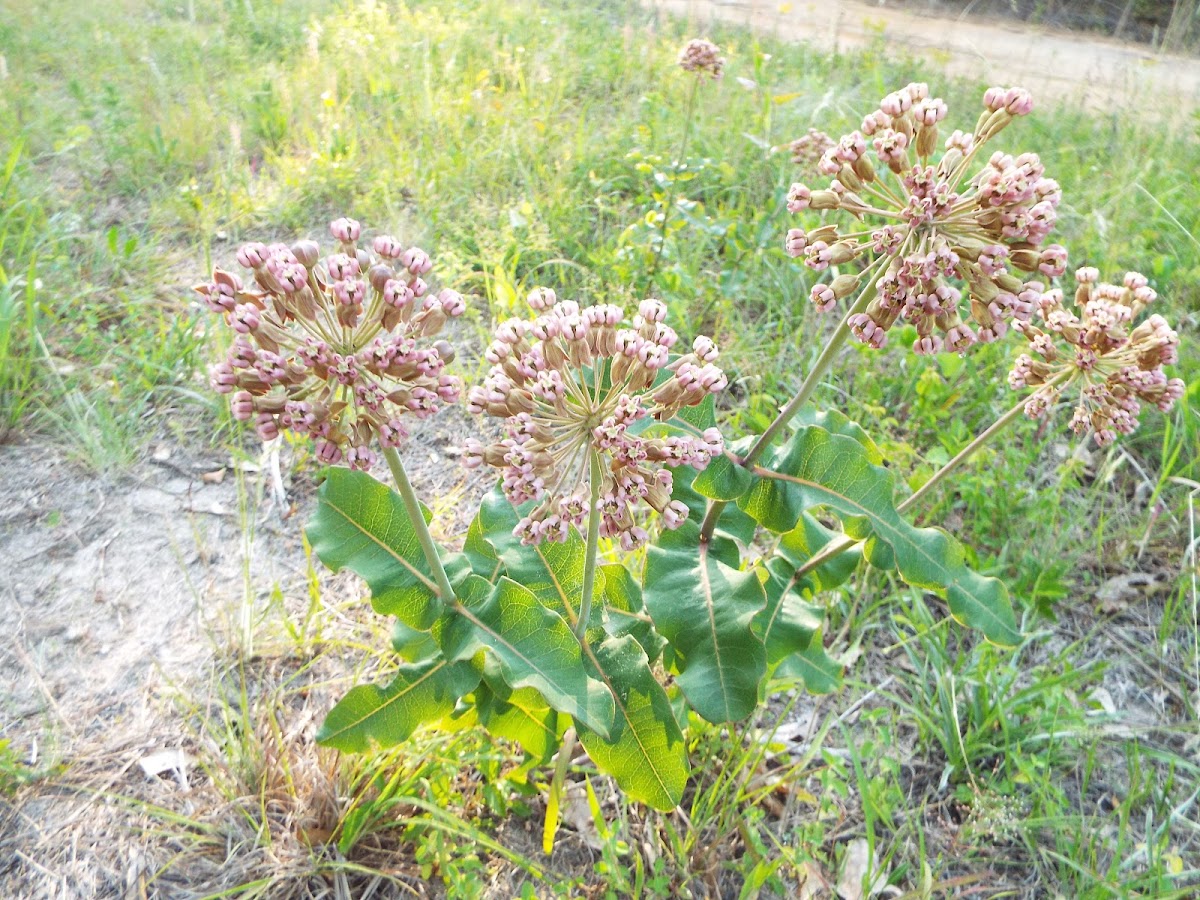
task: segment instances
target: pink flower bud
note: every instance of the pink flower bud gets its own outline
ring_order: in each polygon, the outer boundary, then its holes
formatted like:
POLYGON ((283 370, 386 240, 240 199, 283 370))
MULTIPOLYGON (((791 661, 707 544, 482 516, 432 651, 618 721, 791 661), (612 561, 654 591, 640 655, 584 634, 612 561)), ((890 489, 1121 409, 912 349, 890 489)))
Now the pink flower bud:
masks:
POLYGON ((428 273, 432 267, 432 260, 426 252, 415 246, 404 251, 400 257, 400 263, 414 275, 420 275, 428 273))
POLYGON ((787 234, 785 248, 788 255, 793 258, 796 258, 804 255, 807 245, 807 233, 802 229, 794 229, 789 230, 787 234))
POLYGON ((255 415, 255 409, 253 397, 247 391, 239 391, 233 395, 231 402, 231 411, 235 419, 239 421, 248 421, 255 415))
POLYGON ((330 256, 326 261, 326 267, 330 277, 335 281, 341 281, 359 275, 360 267, 357 259, 346 254, 340 253, 330 256))
POLYGON ((319 439, 315 445, 315 453, 318 460, 325 465, 334 465, 341 461, 343 457, 342 451, 338 445, 332 441, 325 439, 319 439))
POLYGON ((1004 107, 1012 116, 1021 116, 1028 115, 1033 109, 1033 98, 1029 91, 1022 88, 1012 87, 1006 93, 1004 99, 1004 107))
POLYGON ((279 436, 278 424, 274 415, 267 412, 263 412, 258 415, 255 421, 256 425, 256 432, 263 441, 269 441, 273 440, 279 436))
POLYGON ((237 252, 237 260, 239 264, 248 269, 257 269, 265 263, 267 256, 267 249, 265 245, 259 242, 252 242, 243 245, 237 252))
POLYGON ((705 362, 715 362, 719 356, 719 352, 717 347, 713 341, 707 336, 701 335, 694 339, 692 347, 693 353, 701 360, 705 362))
POLYGON ((450 317, 456 317, 462 315, 466 309, 466 303, 462 295, 456 291, 449 289, 444 289, 438 294, 438 299, 441 305, 442 310, 450 317))
POLYGON ((330 224, 330 232, 334 238, 345 244, 356 242, 361 234, 361 224, 355 220, 345 217, 332 221, 330 224))
POLYGON ((797 213, 808 208, 811 198, 811 192, 808 187, 800 183, 794 183, 789 190, 787 198, 787 208, 789 212, 797 213))
POLYGON ((320 248, 316 241, 306 239, 298 241, 292 246, 291 251, 296 260, 307 269, 313 268, 319 260, 320 256, 320 248))
POLYGON ((1067 250, 1059 245, 1055 244, 1044 248, 1041 253, 1038 266, 1038 270, 1043 274, 1049 277, 1059 277, 1065 273, 1068 257, 1067 250))
POLYGON ((391 260, 396 260, 400 258, 404 251, 403 247, 395 237, 385 234, 380 234, 375 237, 372 245, 375 252, 381 257, 391 260))
POLYGON ((659 323, 665 320, 667 313, 666 305, 660 300, 652 298, 648 298, 641 301, 639 305, 639 314, 646 322, 659 323))
POLYGON ((556 294, 551 288, 539 287, 532 290, 529 294, 527 300, 528 304, 535 310, 542 311, 550 309, 556 305, 558 301, 556 294))

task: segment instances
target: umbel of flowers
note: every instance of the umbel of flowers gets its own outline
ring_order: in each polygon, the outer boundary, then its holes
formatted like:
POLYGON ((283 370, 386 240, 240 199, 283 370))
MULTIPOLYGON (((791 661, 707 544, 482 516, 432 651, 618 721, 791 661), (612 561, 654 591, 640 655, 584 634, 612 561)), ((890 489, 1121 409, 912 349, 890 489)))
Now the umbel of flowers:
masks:
POLYGON ((211 369, 211 382, 218 392, 232 394, 232 411, 238 420, 253 420, 260 437, 269 441, 285 428, 314 438, 317 457, 324 463, 345 462, 356 468, 368 469, 375 461, 374 439, 384 448, 396 447, 406 435, 404 416, 427 417, 459 396, 459 382, 443 370, 453 354, 446 341, 430 342, 447 320, 465 311, 463 297, 451 290, 433 292, 425 279, 433 264, 420 248, 406 248, 389 234, 376 236, 370 251, 359 245, 361 225, 344 217, 330 224, 338 247, 323 259, 317 242, 303 239, 293 245, 250 243, 238 250, 237 261, 251 272, 247 283, 235 274, 216 269, 211 283, 195 287, 212 310, 221 313, 237 335, 226 359, 211 369))
POLYGON ((671 359, 679 335, 665 322, 667 309, 659 299, 643 299, 630 327, 625 325, 625 312, 616 305, 602 304, 581 308, 575 301, 559 301, 551 289, 535 289, 528 302, 539 315, 530 320, 511 319, 500 324, 485 355, 493 365, 483 385, 471 389, 468 398, 470 411, 504 419, 504 437, 487 445, 473 439, 467 442, 465 459, 468 466, 488 465, 500 469, 504 493, 514 505, 538 501, 513 531, 527 544, 566 540, 571 525, 581 526, 594 507, 600 513, 600 535, 618 538, 626 550, 646 542, 649 534, 633 517, 642 502, 660 514, 667 528, 675 528, 687 518, 688 507, 671 499, 672 477, 663 467, 690 466, 699 470, 724 449, 721 435, 715 427, 697 435, 648 436, 644 429, 651 419, 664 423, 685 407, 696 405, 728 383, 715 363, 719 350, 708 337, 696 337, 690 352, 671 359))
POLYGON ((680 51, 678 62, 679 66, 686 72, 694 73, 698 76, 706 74, 715 79, 721 77, 726 60, 720 55, 720 48, 709 40, 696 38, 689 40, 680 51))
POLYGON ((1038 285, 1025 280, 1025 272, 1051 276, 1063 273, 1067 253, 1059 246, 1041 246, 1054 224, 1061 191, 1033 152, 1014 157, 998 151, 986 156, 985 146, 1014 120, 1031 112, 1033 99, 1023 88, 991 88, 983 95, 984 110, 972 132, 955 131, 943 141, 939 130, 948 110, 943 100, 930 96, 927 84, 914 83, 885 97, 855 130, 824 152, 817 169, 833 178, 827 189, 815 190, 797 182, 788 193, 789 211, 840 210, 865 223, 860 230, 842 231, 834 224, 788 231, 787 250, 815 271, 871 259, 863 274, 844 273, 812 288, 811 301, 824 312, 861 288, 864 307, 856 310, 847 323, 859 341, 882 348, 889 330, 901 317, 917 327, 916 353, 961 352, 977 342, 991 342, 1003 336, 1011 321, 1027 321, 1038 299, 1038 285))
POLYGON ((1070 299, 1059 288, 1040 294, 1036 307, 1036 322, 1020 322, 1016 327, 1029 340, 1031 353, 1020 355, 1008 378, 1014 389, 1036 387, 1024 408, 1030 418, 1044 417, 1066 390, 1077 390, 1077 403, 1070 425, 1077 434, 1092 431, 1097 445, 1107 446, 1120 434, 1132 434, 1143 402, 1150 403, 1166 413, 1183 394, 1184 384, 1180 378, 1167 378, 1162 366, 1177 362, 1179 338, 1161 315, 1151 315, 1139 324, 1133 324, 1157 295, 1142 274, 1128 271, 1121 285, 1100 282, 1098 269, 1084 266, 1075 273, 1077 288, 1070 299))

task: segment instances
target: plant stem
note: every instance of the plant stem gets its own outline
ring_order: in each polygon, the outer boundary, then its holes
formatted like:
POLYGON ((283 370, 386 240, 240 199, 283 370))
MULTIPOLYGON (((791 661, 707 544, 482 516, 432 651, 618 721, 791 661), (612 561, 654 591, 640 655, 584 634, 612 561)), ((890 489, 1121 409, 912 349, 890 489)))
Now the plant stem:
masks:
MULTIPOLYGON (((866 309, 876 293, 878 281, 885 270, 881 265, 879 273, 861 293, 833 333, 812 368, 792 399, 779 413, 774 421, 758 438, 742 460, 741 465, 751 467, 766 450, 778 434, 810 398, 822 378, 830 368, 837 354, 851 333, 849 323, 850 318, 866 309)), ((710 504, 701 528, 700 542, 708 542, 727 501, 714 501, 710 504)))
POLYGON ((573 631, 582 644, 585 639, 592 604, 597 560, 600 523, 599 499, 602 476, 602 464, 598 454, 592 451, 590 463, 591 498, 586 539, 585 561, 582 591, 578 618, 573 631))
MULTIPOLYGON (((652 291, 659 264, 664 250, 667 237, 667 228, 670 212, 673 207, 673 192, 674 178, 668 186, 669 196, 664 204, 663 219, 661 228, 662 234, 647 279, 647 291, 652 291)), ((687 99, 683 134, 679 150, 676 159, 676 165, 683 160, 686 151, 698 88, 700 80, 697 76, 692 82, 687 99)))
POLYGON ((435 580, 438 595, 444 602, 451 603, 454 598, 454 593, 421 509, 420 504, 410 483, 398 452, 395 447, 387 447, 382 450, 404 503, 407 513, 435 580))

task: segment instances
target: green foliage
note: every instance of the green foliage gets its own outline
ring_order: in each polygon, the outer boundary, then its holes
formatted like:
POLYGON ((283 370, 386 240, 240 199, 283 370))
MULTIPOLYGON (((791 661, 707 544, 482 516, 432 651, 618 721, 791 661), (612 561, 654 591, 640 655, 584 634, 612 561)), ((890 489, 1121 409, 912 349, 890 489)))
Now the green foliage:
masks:
POLYGON ((960 622, 980 629, 989 640, 1001 646, 1012 647, 1021 639, 1005 587, 998 579, 982 577, 966 567, 963 546, 942 529, 915 528, 906 522, 894 508, 894 478, 885 468, 872 464, 870 451, 861 441, 814 426, 800 426, 784 444, 773 452, 766 466, 754 468, 760 478, 737 503, 765 527, 780 533, 794 531, 804 511, 822 505, 842 515, 848 535, 864 542, 864 554, 871 564, 888 569, 895 567, 907 582, 918 587, 946 590, 952 613, 960 622))
POLYGON ((313 551, 332 572, 347 568, 364 578, 370 588, 373 606, 379 614, 394 616, 413 630, 427 631, 443 611, 443 603, 437 594, 433 573, 423 554, 400 497, 381 483, 365 473, 342 469, 330 469, 319 492, 316 512, 305 533, 313 551))
POLYGON ((677 680, 693 709, 710 722, 737 722, 747 717, 758 704, 759 684, 766 672, 766 655, 762 641, 754 634, 750 623, 767 601, 757 574, 740 570, 740 556, 734 543, 716 536, 707 544, 698 543, 699 527, 690 521, 674 531, 664 533, 648 551, 643 579, 646 605, 658 629, 674 651, 677 680))

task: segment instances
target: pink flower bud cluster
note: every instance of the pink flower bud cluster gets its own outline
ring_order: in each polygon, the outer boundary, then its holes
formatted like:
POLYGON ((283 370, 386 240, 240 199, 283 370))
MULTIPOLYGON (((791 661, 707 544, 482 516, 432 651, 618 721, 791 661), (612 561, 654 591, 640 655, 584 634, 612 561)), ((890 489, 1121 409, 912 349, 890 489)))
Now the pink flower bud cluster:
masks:
POLYGON ((293 245, 250 243, 238 250, 237 261, 252 272, 248 284, 234 274, 217 269, 211 283, 195 287, 211 310, 222 314, 237 336, 227 358, 209 371, 215 390, 232 395, 232 411, 238 420, 253 421, 262 440, 275 439, 283 428, 313 437, 318 458, 328 464, 344 462, 356 468, 368 469, 376 459, 372 446, 375 436, 383 447, 397 446, 406 435, 405 414, 425 418, 459 397, 460 382, 443 371, 454 353, 445 340, 428 345, 424 340, 438 334, 446 320, 465 311, 464 299, 453 290, 433 291, 424 278, 433 266, 427 253, 417 248, 405 248, 393 237, 379 234, 372 243, 373 253, 358 245, 362 226, 344 217, 330 225, 338 250, 322 259, 317 242, 305 239, 293 245))
MULTIPOLYGON (((856 338, 877 348, 885 345, 888 330, 902 318, 917 328, 916 353, 957 352, 1002 338, 1012 321, 1027 321, 1032 310, 1027 294, 1034 289, 1023 272, 1055 277, 1065 270, 1067 252, 1058 246, 1040 247, 1055 223, 1061 193, 1058 183, 1047 177, 1037 155, 992 153, 970 178, 986 142, 1033 107, 1029 93, 1021 89, 990 88, 984 95, 985 109, 972 133, 954 131, 940 148, 939 129, 948 107, 920 82, 886 96, 858 129, 843 137, 823 154, 817 169, 833 178, 827 190, 794 183, 788 195, 788 211, 841 210, 862 221, 883 220, 854 233, 840 233, 836 225, 788 231, 785 249, 817 271, 871 257, 877 292, 865 309, 848 322, 856 338)), ((819 283, 810 297, 819 310, 829 310, 845 294, 819 283)))
POLYGON ((644 299, 629 328, 622 308, 605 303, 583 308, 573 301, 559 302, 553 290, 539 288, 530 294, 529 303, 540 315, 530 320, 511 319, 501 323, 484 355, 493 365, 483 384, 467 393, 470 411, 504 419, 505 437, 488 445, 472 439, 465 446, 465 463, 474 468, 485 464, 500 469, 504 493, 514 505, 539 501, 513 531, 525 544, 566 540, 571 525, 581 527, 590 514, 593 490, 598 499, 602 535, 616 538, 630 550, 649 539, 646 531, 633 516, 641 502, 660 514, 667 528, 675 528, 689 516, 687 506, 671 499, 672 476, 662 468, 686 465, 702 470, 723 448, 722 436, 715 427, 699 435, 649 436, 650 420, 667 421, 685 407, 695 405, 726 386, 726 375, 714 364, 719 352, 709 337, 696 337, 690 352, 671 358, 679 336, 665 323, 666 307, 660 300, 644 299), (600 472, 600 484, 592 485, 593 472, 600 472))
POLYGON ((720 49, 716 44, 704 39, 691 39, 680 51, 678 63, 684 71, 701 75, 706 73, 715 79, 721 77, 725 61, 720 54, 720 49))
POLYGON ((1043 293, 1036 302, 1037 322, 1020 323, 1017 328, 1029 341, 1031 354, 1021 354, 1008 378, 1013 389, 1035 388, 1024 409, 1030 418, 1043 417, 1070 385, 1079 384, 1079 400, 1070 426, 1078 435, 1091 431, 1098 446, 1108 446, 1120 435, 1134 432, 1142 401, 1167 412, 1183 394, 1184 384, 1180 378, 1168 379, 1162 367, 1177 362, 1179 338, 1161 315, 1153 314, 1135 326, 1133 321, 1157 296, 1142 274, 1127 272, 1121 285, 1100 283, 1097 269, 1085 266, 1075 273, 1077 288, 1071 301, 1058 288, 1043 293))
POLYGON ((806 169, 815 169, 826 152, 835 146, 836 142, 827 134, 814 128, 809 128, 807 133, 789 143, 787 147, 792 156, 793 163, 806 169))

